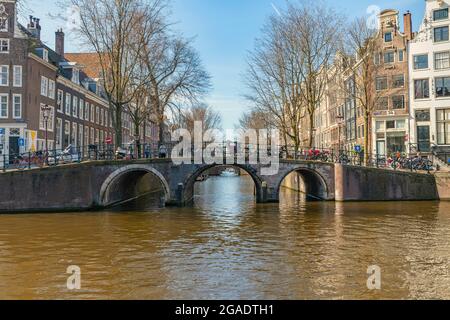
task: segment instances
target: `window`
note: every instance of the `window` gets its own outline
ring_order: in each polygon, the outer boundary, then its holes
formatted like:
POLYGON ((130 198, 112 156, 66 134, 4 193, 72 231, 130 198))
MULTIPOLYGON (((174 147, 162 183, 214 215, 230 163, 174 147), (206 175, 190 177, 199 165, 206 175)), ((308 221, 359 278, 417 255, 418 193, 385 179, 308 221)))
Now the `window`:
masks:
POLYGON ((55 139, 56 143, 55 146, 57 149, 61 149, 62 147, 61 143, 62 131, 62 120, 61 118, 57 118, 56 121, 56 135, 55 139))
POLYGON ((66 148, 70 143, 70 123, 69 121, 65 121, 64 126, 64 133, 63 148, 66 148))
POLYGON ((9 39, 0 39, 0 53, 9 53, 9 39))
POLYGON ((63 111, 63 92, 62 90, 58 90, 57 95, 57 111, 62 113, 63 111))
POLYGON ((96 124, 99 124, 100 118, 100 110, 98 106, 96 108, 96 115, 95 113, 96 119, 96 124))
POLYGON ((72 113, 73 117, 78 117, 78 107, 79 109, 78 102, 78 98, 75 96, 73 96, 73 98, 72 113))
POLYGON ((76 147, 77 145, 77 123, 75 122, 72 123, 71 139, 71 143, 73 147, 76 147))
POLYGON ((0 94, 0 118, 8 118, 8 94, 0 94))
POLYGON ((91 105, 91 111, 90 109, 91 115, 91 119, 90 119, 93 124, 95 121, 95 107, 92 103, 91 105))
POLYGON ((84 147, 87 147, 89 144, 89 129, 88 127, 84 127, 84 147))
POLYGON ((43 76, 41 78, 41 95, 44 96, 48 96, 48 78, 47 78, 43 76))
POLYGON ((445 27, 438 27, 434 29, 434 41, 437 42, 448 41, 449 39, 449 27, 447 26, 443 26, 445 27))
POLYGON ((450 109, 444 109, 442 110, 437 110, 437 127, 438 145, 449 145, 450 143, 450 109))
POLYGON ((95 139, 94 134, 95 136, 94 129, 95 128, 90 128, 90 144, 94 145, 93 144, 95 143, 95 139))
POLYGON ((72 82, 77 83, 75 84, 79 84, 79 70, 75 68, 74 67, 72 74, 72 82))
POLYGON ((83 125, 79 124, 78 127, 78 146, 81 148, 83 145, 83 140, 84 142, 83 135, 83 125))
POLYGON ((388 85, 387 77, 378 77, 376 80, 376 90, 379 91, 387 89, 388 85))
POLYGON ((443 69, 450 68, 450 52, 449 51, 445 52, 435 53, 435 57, 434 62, 435 69, 443 69))
POLYGON ((16 119, 21 119, 22 117, 22 95, 18 94, 14 94, 13 97, 13 118, 16 119))
POLYGON ((418 70, 419 69, 427 69, 428 67, 428 54, 423 54, 425 55, 420 55, 414 56, 414 69, 418 70))
POLYGON ((68 93, 66 93, 65 104, 65 112, 67 115, 71 115, 71 95, 68 93))
POLYGON ((398 58, 399 62, 403 62, 404 60, 404 50, 399 49, 398 52, 398 58))
POLYGON ((384 63, 390 64, 388 63, 394 63, 395 61, 395 52, 393 51, 389 51, 384 53, 384 63))
POLYGON ((414 82, 414 84, 415 96, 414 94, 415 99, 421 99, 430 98, 429 89, 429 80, 427 79, 423 79, 419 80, 415 80, 414 82))
POLYGON ((384 36, 384 41, 387 42, 392 42, 392 32, 387 32, 389 33, 385 33, 384 36))
POLYGON ((381 61, 380 58, 380 53, 378 52, 374 54, 374 61, 375 65, 379 65, 381 61))
POLYGON ((84 119, 87 121, 89 121, 89 116, 90 106, 88 102, 86 100, 85 104, 84 113, 84 119))
POLYGON ((403 95, 398 95, 400 96, 393 96, 392 99, 392 108, 395 109, 404 109, 405 107, 405 100, 403 95))
POLYGON ((82 99, 80 99, 79 104, 79 118, 82 119, 84 118, 84 100, 82 99))
POLYGON ((444 8, 446 9, 435 10, 433 13, 433 19, 434 21, 443 20, 448 18, 448 8, 444 8))
POLYGON ((396 88, 400 88, 404 87, 405 81, 404 75, 394 75, 393 78, 393 87, 396 88))
POLYGON ((386 121, 386 129, 394 129, 396 128, 395 121, 393 120, 389 121, 386 121))
POLYGON ((0 86, 9 86, 9 66, 5 65, 1 65, 0 68, 0 86))
POLYGON ((439 97, 446 97, 450 96, 450 77, 441 77, 435 79, 436 91, 436 96, 439 97))
POLYGON ((103 109, 100 109, 100 125, 102 125, 103 127, 104 123, 104 116, 103 109))
POLYGON ((378 110, 388 110, 388 108, 389 102, 387 97, 380 97, 378 100, 376 108, 378 110))
POLYGON ((376 131, 384 131, 385 127, 385 122, 383 121, 376 121, 376 131))
POLYGON ((49 83, 48 96, 50 99, 54 99, 55 97, 55 82, 53 80, 49 80, 49 83))
POLYGON ((50 61, 48 59, 48 50, 44 48, 42 51, 43 51, 43 60, 48 61, 46 62, 50 61))
POLYGON ((13 86, 16 87, 22 87, 22 66, 18 66, 16 65, 14 66, 13 67, 13 86))

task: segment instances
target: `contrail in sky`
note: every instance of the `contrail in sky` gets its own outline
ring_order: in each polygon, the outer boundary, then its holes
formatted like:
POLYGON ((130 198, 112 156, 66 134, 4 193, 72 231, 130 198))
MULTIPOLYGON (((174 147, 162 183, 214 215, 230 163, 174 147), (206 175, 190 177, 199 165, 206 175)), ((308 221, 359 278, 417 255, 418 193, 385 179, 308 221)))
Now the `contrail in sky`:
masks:
POLYGON ((272 6, 276 13, 280 16, 281 16, 281 13, 280 12, 274 4, 275 3, 271 3, 272 6))

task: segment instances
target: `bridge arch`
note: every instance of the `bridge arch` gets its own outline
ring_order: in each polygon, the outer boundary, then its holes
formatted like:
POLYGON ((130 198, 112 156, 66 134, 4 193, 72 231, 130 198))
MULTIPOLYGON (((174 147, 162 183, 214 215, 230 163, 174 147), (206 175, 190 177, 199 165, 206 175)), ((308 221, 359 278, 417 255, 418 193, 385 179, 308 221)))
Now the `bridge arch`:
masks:
POLYGON ((299 178, 297 186, 294 186, 300 191, 306 195, 308 199, 313 200, 326 201, 332 198, 330 186, 328 185, 327 181, 319 171, 306 167, 298 167, 288 171, 284 174, 280 176, 280 179, 277 185, 276 191, 276 195, 279 197, 280 192, 283 185, 288 177, 292 174, 298 174, 299 178))
POLYGON ((169 185, 163 175, 151 166, 141 165, 129 165, 116 170, 110 174, 103 183, 100 190, 99 198, 100 206, 102 207, 106 207, 126 201, 134 199, 140 195, 144 194, 147 191, 153 191, 147 189, 152 186, 140 186, 140 183, 145 176, 150 174, 153 179, 158 182, 164 195, 163 204, 167 203, 170 198, 170 190, 169 185))
POLYGON ((215 164, 211 165, 206 165, 202 167, 195 171, 187 177, 184 183, 183 196, 183 203, 190 203, 193 201, 194 193, 194 185, 198 178, 204 173, 211 169, 219 167, 231 167, 244 170, 252 179, 254 183, 255 187, 256 201, 259 203, 263 202, 264 193, 263 192, 263 179, 258 175, 256 170, 249 166, 236 164, 231 165, 223 164, 215 164))

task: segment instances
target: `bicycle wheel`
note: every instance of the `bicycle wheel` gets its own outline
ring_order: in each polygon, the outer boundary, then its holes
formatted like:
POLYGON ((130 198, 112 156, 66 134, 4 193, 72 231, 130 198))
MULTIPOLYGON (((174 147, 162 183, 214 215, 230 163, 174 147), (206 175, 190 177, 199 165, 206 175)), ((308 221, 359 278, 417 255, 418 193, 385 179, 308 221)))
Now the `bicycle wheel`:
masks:
POLYGON ((21 171, 25 170, 25 169, 27 166, 26 162, 23 159, 15 158, 13 162, 14 169, 21 171))

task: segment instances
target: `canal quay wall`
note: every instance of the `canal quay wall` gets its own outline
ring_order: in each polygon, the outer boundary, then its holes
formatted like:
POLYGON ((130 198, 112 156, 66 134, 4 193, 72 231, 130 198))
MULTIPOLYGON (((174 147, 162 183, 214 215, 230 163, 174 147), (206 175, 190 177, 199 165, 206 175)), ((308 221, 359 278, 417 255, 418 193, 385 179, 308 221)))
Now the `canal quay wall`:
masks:
MULTIPOLYGON (((117 161, 90 162, 37 169, 0 173, 0 212, 6 213, 17 212, 40 212, 81 211, 103 209, 135 198, 152 191, 160 191, 161 204, 181 206, 190 204, 194 195, 194 185, 198 177, 218 165, 200 165, 190 164, 176 165, 169 159, 157 160, 117 161)), ((308 161, 282 160, 279 165, 279 170, 276 175, 268 176, 261 175, 263 165, 234 165, 239 169, 245 171, 254 180, 257 203, 278 202, 281 188, 288 184, 304 193, 312 200, 337 201, 368 201, 427 200, 450 199, 450 175, 442 173, 434 175, 372 168, 345 166, 339 164, 308 161)))
POLYGON ((395 201, 430 200, 439 200, 440 197, 435 175, 424 173, 417 173, 370 168, 350 166, 345 166, 337 164, 335 168, 336 189, 335 193, 336 197, 336 201, 395 201))

